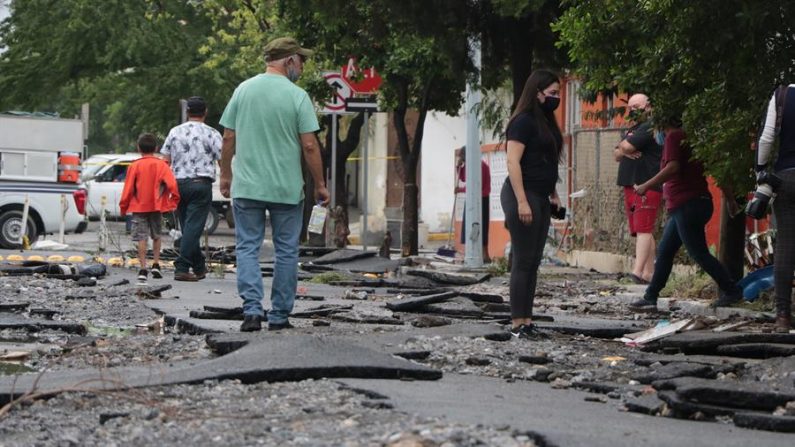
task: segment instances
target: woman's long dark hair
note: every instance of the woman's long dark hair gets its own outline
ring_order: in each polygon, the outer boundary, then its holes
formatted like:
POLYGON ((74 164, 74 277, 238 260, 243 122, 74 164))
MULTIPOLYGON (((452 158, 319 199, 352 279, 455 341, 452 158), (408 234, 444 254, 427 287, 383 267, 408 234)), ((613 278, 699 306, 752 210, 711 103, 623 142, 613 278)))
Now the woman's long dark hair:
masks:
POLYGON ((549 154, 552 160, 561 161, 563 156, 563 150, 560 138, 561 133, 553 112, 552 111, 546 112, 541 109, 540 102, 538 101, 537 94, 556 82, 560 83, 560 79, 554 72, 543 69, 538 69, 531 73, 526 82, 522 93, 510 118, 506 127, 506 132, 518 115, 522 113, 528 113, 533 117, 539 130, 546 130, 547 135, 552 144, 552 150, 549 154))

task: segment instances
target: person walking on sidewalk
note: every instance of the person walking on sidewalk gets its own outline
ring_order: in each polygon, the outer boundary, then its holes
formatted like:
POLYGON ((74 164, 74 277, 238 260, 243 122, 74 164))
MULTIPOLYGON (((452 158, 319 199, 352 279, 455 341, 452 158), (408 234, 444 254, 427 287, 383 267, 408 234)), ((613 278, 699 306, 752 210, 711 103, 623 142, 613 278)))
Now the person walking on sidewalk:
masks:
POLYGON ((713 205, 702 163, 692 157, 692 148, 687 144, 685 132, 677 125, 668 127, 665 133, 661 167, 659 173, 644 183, 635 186, 636 195, 643 196, 656 186, 663 185, 663 193, 669 218, 665 225, 657 251, 654 273, 642 299, 632 303, 630 307, 640 310, 653 310, 657 308, 657 300, 660 292, 666 284, 672 269, 675 255, 683 244, 689 254, 696 262, 720 287, 720 297, 712 303, 712 307, 729 306, 742 300, 742 291, 725 268, 709 251, 706 240, 705 227, 713 214, 713 205))
POLYGON ((161 245, 161 229, 162 213, 173 211, 177 206, 180 196, 176 181, 167 163, 163 160, 153 155, 157 148, 157 141, 155 135, 144 133, 137 139, 137 149, 143 156, 139 159, 134 161, 128 169, 119 205, 122 217, 132 212, 132 223, 131 238, 137 245, 140 268, 138 280, 142 282, 147 280, 148 273, 146 255, 149 236, 153 241, 153 262, 151 270, 153 278, 160 279, 162 275, 159 264, 161 245))
POLYGON ((314 200, 324 205, 330 200, 325 186, 319 145, 315 133, 319 127, 313 104, 307 93, 294 84, 302 73, 304 62, 313 52, 301 47, 294 38, 285 37, 272 40, 265 47, 266 72, 244 81, 236 88, 221 118, 224 127, 220 190, 225 197, 232 197, 236 240, 238 292, 243 301, 244 319, 240 331, 260 331, 264 312, 262 305, 264 293, 259 257, 265 231, 266 212, 270 213, 275 253, 275 263, 271 294, 272 307, 267 316, 270 331, 292 328, 288 318, 293 309, 297 284, 298 243, 302 226, 304 185, 301 162, 302 153, 314 181, 314 200))
POLYGON ((511 333, 516 338, 533 338, 540 335, 532 321, 532 314, 538 271, 550 224, 552 206, 559 207, 560 201, 556 188, 558 177, 558 166, 562 157, 562 137, 554 113, 560 102, 560 80, 554 73, 546 70, 536 70, 529 77, 506 128, 508 176, 503 186, 500 198, 512 244, 512 261, 510 281, 511 333))
MULTIPOLYGON (((481 160, 481 215, 483 262, 487 264, 491 262, 488 252, 490 213, 491 178, 489 165, 483 160, 481 160)), ((466 193, 466 167, 465 146, 456 150, 457 183, 454 193, 466 193)), ((461 242, 462 245, 466 245, 466 212, 462 221, 461 242)))
POLYGON ((781 179, 781 185, 777 188, 775 200, 772 205, 776 223, 775 261, 774 268, 774 287, 776 299, 776 320, 775 331, 785 333, 792 329, 792 294, 793 272, 795 268, 795 84, 779 87, 770 99, 762 133, 759 139, 756 166, 756 172, 760 174, 766 171, 773 151, 773 143, 778 135, 779 142, 778 155, 773 167, 774 175, 781 179))
POLYGON ((221 142, 221 133, 204 123, 207 113, 207 106, 203 98, 196 96, 187 99, 187 121, 171 129, 166 139, 161 152, 171 165, 178 184, 181 198, 177 214, 182 234, 179 246, 179 255, 175 263, 175 281, 197 281, 205 278, 207 269, 204 256, 201 249, 201 236, 212 204, 212 184, 215 180, 216 174, 215 164, 220 160, 221 142))
POLYGON ((638 93, 631 96, 627 103, 629 121, 633 123, 615 149, 614 155, 619 164, 617 184, 623 187, 625 210, 631 236, 636 238, 635 262, 630 277, 637 284, 649 284, 654 270, 655 242, 653 233, 662 196, 660 185, 652 187, 642 196, 635 194, 634 185, 644 183, 659 173, 662 148, 655 140, 653 127, 650 122, 651 108, 648 97, 644 94, 638 93))

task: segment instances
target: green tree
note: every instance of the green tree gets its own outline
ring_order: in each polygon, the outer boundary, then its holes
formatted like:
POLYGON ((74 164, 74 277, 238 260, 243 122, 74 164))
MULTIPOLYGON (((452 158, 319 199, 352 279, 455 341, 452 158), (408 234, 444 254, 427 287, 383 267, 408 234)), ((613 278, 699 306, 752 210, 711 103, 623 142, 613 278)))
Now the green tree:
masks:
MULTIPOLYGON (((753 153, 750 149, 763 110, 776 84, 795 79, 795 67, 792 63, 795 41, 791 19, 795 13, 795 3, 788 0, 757 2, 749 0, 704 0, 697 2, 682 0, 584 0, 572 3, 554 27, 576 70, 584 79, 586 89, 593 91, 644 91, 651 97, 658 119, 682 118, 696 157, 704 162, 707 171, 720 185, 742 194, 753 187, 751 172, 753 153)), ((724 261, 733 260, 732 270, 736 274, 742 262, 742 219, 736 219, 730 226, 734 235, 721 241, 721 251, 732 254, 721 256, 724 261)))
POLYGON ((202 3, 186 0, 164 2, 152 0, 18 0, 11 3, 11 16, 0 25, 0 47, 5 49, 0 59, 0 109, 46 109, 70 116, 79 112, 80 103, 91 102, 92 116, 89 144, 94 146, 109 144, 127 149, 137 133, 147 131, 163 134, 179 120, 178 100, 195 94, 205 95, 211 106, 210 124, 216 122, 234 84, 228 74, 206 63, 209 56, 198 51, 212 31, 212 24, 202 3))
POLYGON ((468 53, 466 25, 469 12, 467 2, 453 1, 421 1, 396 2, 385 0, 366 1, 307 0, 283 3, 286 20, 304 43, 316 49, 334 66, 341 66, 351 56, 357 56, 360 66, 375 66, 384 79, 379 95, 382 106, 393 113, 393 123, 397 132, 398 149, 401 159, 399 172, 404 183, 403 208, 404 214, 401 251, 404 256, 416 254, 418 249, 418 200, 417 169, 421 154, 424 123, 429 110, 437 110, 453 115, 457 114, 462 103, 466 77, 473 69, 468 53), (408 112, 412 109, 417 111, 416 130, 411 133, 407 124, 408 112))

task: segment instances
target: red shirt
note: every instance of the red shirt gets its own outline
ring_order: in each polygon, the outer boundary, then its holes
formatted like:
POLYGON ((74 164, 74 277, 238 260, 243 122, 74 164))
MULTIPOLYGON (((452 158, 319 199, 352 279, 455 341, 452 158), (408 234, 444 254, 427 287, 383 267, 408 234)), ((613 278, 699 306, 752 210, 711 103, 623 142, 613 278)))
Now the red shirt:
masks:
POLYGON ((129 213, 162 212, 168 212, 175 209, 179 200, 179 193, 175 178, 168 164, 162 159, 153 156, 146 153, 143 157, 133 162, 128 169, 120 203, 120 210, 122 215, 129 213))
POLYGON ((677 161, 680 166, 679 172, 672 178, 663 184, 663 196, 666 202, 666 209, 670 211, 679 207, 693 198, 710 196, 706 179, 704 175, 704 165, 699 161, 692 159, 692 150, 686 141, 686 135, 682 129, 674 129, 666 133, 661 162, 661 170, 671 161, 677 161))
MULTIPOLYGON (((490 171, 488 164, 485 163, 485 161, 481 161, 481 183, 482 181, 481 189, 482 197, 486 197, 490 195, 491 190, 491 186, 490 171)), ((466 182, 466 172, 465 165, 459 166, 458 175, 458 179, 462 182, 466 182)), ((466 188, 460 188, 460 192, 465 192, 466 188)))

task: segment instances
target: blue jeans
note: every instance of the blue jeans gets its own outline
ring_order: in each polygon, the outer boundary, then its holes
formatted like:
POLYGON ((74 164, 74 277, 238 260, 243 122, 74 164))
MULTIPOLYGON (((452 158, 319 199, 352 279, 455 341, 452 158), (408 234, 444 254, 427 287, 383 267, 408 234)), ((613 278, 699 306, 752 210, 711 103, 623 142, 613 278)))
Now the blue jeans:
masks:
POLYGON ((269 324, 284 324, 293 309, 297 284, 297 271, 299 239, 303 218, 303 202, 295 205, 284 204, 247 199, 235 199, 233 203, 235 226, 237 261, 237 280, 238 292, 243 301, 243 310, 246 315, 263 315, 262 300, 264 296, 262 275, 259 262, 259 256, 265 232, 266 218, 266 211, 270 214, 275 252, 275 263, 271 294, 271 309, 268 313, 269 324))
POLYGON ((706 243, 705 228, 713 213, 713 205, 710 197, 698 197, 688 201, 681 206, 669 212, 669 218, 665 225, 661 239, 658 246, 653 276, 649 285, 646 290, 644 298, 650 301, 656 301, 660 292, 664 287, 670 275, 675 255, 683 243, 688 253, 705 272, 715 281, 724 294, 733 295, 741 293, 739 286, 731 279, 729 273, 719 261, 710 253, 706 243))
POLYGON ((206 273, 206 267, 205 259, 201 249, 201 238, 212 202, 212 182, 208 179, 186 179, 177 181, 180 199, 177 211, 182 236, 180 240, 180 255, 175 261, 175 273, 187 273, 192 266, 194 274, 206 273))

